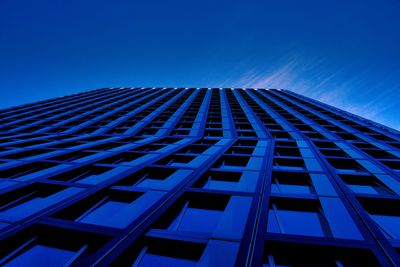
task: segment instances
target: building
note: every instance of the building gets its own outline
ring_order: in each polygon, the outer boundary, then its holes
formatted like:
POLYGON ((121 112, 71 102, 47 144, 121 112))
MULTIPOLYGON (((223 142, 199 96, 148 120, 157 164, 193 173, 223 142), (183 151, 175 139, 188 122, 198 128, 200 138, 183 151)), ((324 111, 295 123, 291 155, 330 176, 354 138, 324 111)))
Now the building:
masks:
POLYGON ((393 266, 400 263, 400 135, 397 131, 289 91, 270 89, 121 88, 106 88, 25 105, 0 111, 0 219, 1 237, 0 266, 88 266, 382 266, 393 266))

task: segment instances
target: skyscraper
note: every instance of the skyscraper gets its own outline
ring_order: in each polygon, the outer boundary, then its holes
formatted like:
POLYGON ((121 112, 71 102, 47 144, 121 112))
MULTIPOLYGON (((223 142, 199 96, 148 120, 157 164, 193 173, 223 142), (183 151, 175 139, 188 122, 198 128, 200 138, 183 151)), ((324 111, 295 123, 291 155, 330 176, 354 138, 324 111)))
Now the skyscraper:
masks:
POLYGON ((0 111, 0 220, 1 236, 0 265, 9 266, 87 266, 334 266, 392 266, 400 263, 400 136, 398 131, 286 90, 265 89, 125 88, 106 88, 7 109, 0 111))

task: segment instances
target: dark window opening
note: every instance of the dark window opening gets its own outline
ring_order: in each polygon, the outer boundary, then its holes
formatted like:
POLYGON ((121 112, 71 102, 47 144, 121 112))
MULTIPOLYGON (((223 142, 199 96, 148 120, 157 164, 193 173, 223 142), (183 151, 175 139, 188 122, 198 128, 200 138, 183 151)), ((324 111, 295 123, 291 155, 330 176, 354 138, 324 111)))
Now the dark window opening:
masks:
POLYGON ((15 167, 0 171, 0 178, 6 178, 11 179, 26 175, 43 170, 56 166, 58 164, 47 162, 39 162, 41 161, 27 164, 20 166, 15 167))
POLYGON ((133 173, 122 179, 118 181, 115 185, 129 186, 133 186, 141 183, 145 181, 146 180, 164 180, 166 179, 177 171, 176 169, 166 168, 165 168, 146 167, 146 168, 137 172, 133 173))
POLYGON ((329 267, 348 266, 358 267, 371 266, 381 266, 372 252, 366 249, 342 248, 319 245, 311 245, 271 241, 265 243, 264 262, 263 266, 267 267, 290 266, 325 266, 329 267))
POLYGON ((222 156, 214 165, 213 167, 216 168, 222 168, 226 166, 227 167, 231 166, 236 167, 246 167, 250 159, 250 157, 244 156, 222 156))
POLYGON ((186 242, 168 239, 153 238, 149 238, 145 240, 140 240, 134 243, 123 252, 112 264, 112 266, 136 266, 140 267, 151 266, 194 266, 198 263, 205 248, 205 244, 200 243, 186 242))

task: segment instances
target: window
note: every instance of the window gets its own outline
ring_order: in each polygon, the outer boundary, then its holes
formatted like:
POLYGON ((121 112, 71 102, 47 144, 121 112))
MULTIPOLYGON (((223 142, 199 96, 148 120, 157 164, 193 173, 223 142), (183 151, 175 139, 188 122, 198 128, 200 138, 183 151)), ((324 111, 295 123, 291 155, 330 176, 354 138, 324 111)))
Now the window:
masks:
POLYGON ((334 168, 341 172, 352 173, 362 172, 366 172, 364 168, 354 160, 350 159, 342 159, 334 158, 336 159, 330 158, 327 159, 332 166, 334 168))
POLYGON ((223 135, 223 131, 221 130, 214 130, 208 129, 204 131, 204 136, 207 137, 222 137, 223 135))
POLYGON ((202 145, 213 145, 217 143, 219 141, 215 139, 201 139, 192 144, 197 145, 195 144, 202 145))
POLYGON ((54 163, 37 161, 32 163, 27 164, 3 170, 0 171, 0 178, 5 178, 12 179, 20 177, 26 175, 41 171, 48 169, 57 165, 57 164, 54 163))
POLYGON ((389 153, 383 150, 375 149, 364 149, 363 151, 370 155, 371 156, 377 159, 395 159, 396 157, 389 153))
POLYGON ((340 175, 341 178, 352 191, 357 194, 361 194, 384 195, 389 195, 393 194, 391 190, 390 190, 384 185, 376 178, 374 176, 358 175, 340 175))
POLYGON ((23 150, 22 152, 18 152, 2 156, 2 158, 11 159, 21 159, 29 157, 37 156, 38 155, 52 152, 54 150, 46 149, 34 149, 30 150, 23 150))
POLYGON ((305 166, 303 161, 302 159, 298 159, 280 158, 274 158, 273 163, 273 165, 275 168, 288 170, 305 170, 305 166))
POLYGON ((65 141, 67 142, 63 142, 48 146, 50 147, 54 149, 54 148, 58 149, 69 148, 80 145, 80 142, 76 141, 65 141))
POLYGON ((99 176, 111 170, 112 168, 99 165, 90 165, 86 166, 71 170, 61 174, 56 175, 48 179, 53 180, 84 183, 88 182, 91 183, 95 182, 95 183, 103 181, 101 180, 99 176))
POLYGON ((317 202, 312 200, 298 199, 275 199, 270 206, 268 218, 268 232, 273 233, 279 233, 299 235, 319 236, 321 237, 330 235, 329 227, 325 218, 323 217, 321 208, 317 202))
POLYGON ((118 164, 130 162, 143 156, 144 154, 137 153, 133 152, 123 152, 110 157, 109 157, 99 161, 98 163, 105 164, 118 164))
POLYGON ((389 238, 396 239, 400 239, 400 231, 399 233, 400 225, 400 216, 385 215, 379 214, 373 214, 371 216, 377 224, 378 224, 385 234, 387 236, 389 236, 389 238))
POLYGON ((24 251, 3 266, 8 267, 31 266, 34 261, 42 260, 42 266, 63 266, 69 262, 74 257, 77 252, 75 251, 71 251, 66 249, 62 249, 45 246, 38 244, 32 245, 24 249, 24 251))
POLYGON ((166 144, 149 144, 145 145, 135 148, 134 151, 141 152, 151 152, 160 150, 165 147, 169 145, 166 144))
POLYGON ((94 152, 82 151, 73 151, 75 152, 71 152, 49 158, 48 159, 48 160, 59 161, 73 161, 95 154, 94 152))
POLYGON ((256 140, 252 140, 240 139, 234 143, 234 146, 237 147, 252 147, 256 146, 258 141, 256 140))
POLYGON ((256 189, 258 181, 260 176, 260 172, 254 171, 225 171, 221 171, 216 169, 214 170, 208 171, 199 178, 193 186, 193 187, 198 188, 202 188, 208 190, 236 191, 241 192, 254 192, 256 189))
POLYGON ((289 172, 278 172, 276 171, 272 173, 272 179, 271 192, 281 194, 311 194, 315 193, 310 178, 307 173, 289 172))
POLYGON ((380 161, 388 167, 392 169, 397 172, 399 172, 400 170, 400 161, 396 160, 390 160, 392 161, 386 160, 385 160, 380 161))
POLYGON ((113 264, 113 266, 134 266, 141 267, 164 266, 168 266, 185 267, 196 266, 200 259, 205 249, 205 244, 179 241, 157 238, 150 238, 138 244, 135 244, 130 247, 120 256, 117 259, 113 264))
POLYGON ((210 146, 200 145, 190 145, 186 147, 181 149, 175 153, 190 154, 200 154, 206 151, 210 148, 210 146))
POLYGON ((221 168, 233 166, 234 167, 246 167, 250 159, 250 157, 244 156, 222 156, 214 165, 215 168, 221 168))
POLYGON ((300 152, 297 148, 292 148, 276 147, 274 151, 274 155, 277 156, 297 157, 301 157, 300 152))
POLYGON ((231 188, 229 187, 234 187, 240 180, 242 176, 242 173, 236 172, 226 172, 214 171, 210 171, 205 174, 200 178, 198 183, 196 184, 199 186, 205 189, 219 190, 228 190, 231 188))
POLYGON ((223 211, 221 210, 210 209, 206 209, 200 206, 196 206, 193 202, 186 202, 182 210, 175 219, 170 225, 168 229, 178 231, 203 232, 212 233, 216 228, 218 224, 223 211))
POLYGON ((169 166, 173 166, 177 164, 187 164, 193 160, 193 159, 197 157, 193 156, 185 155, 171 155, 173 156, 168 156, 156 162, 156 164, 169 166))
POLYGON ((318 266, 337 267, 348 266, 359 267, 370 266, 372 267, 377 266, 381 266, 372 252, 366 249, 344 248, 320 245, 312 245, 293 243, 271 241, 267 241, 265 245, 264 258, 263 267, 303 266, 318 266))
POLYGON ((330 157, 342 157, 340 158, 348 157, 348 155, 341 150, 339 149, 320 149, 320 152, 324 155, 330 157))
POLYGON ((109 237, 101 235, 76 231, 72 230, 40 225, 35 225, 23 231, 22 235, 15 235, 5 239, 1 245, 3 257, 1 261, 2 266, 12 267, 25 266, 47 266, 52 267, 69 265, 77 261, 81 255, 86 254, 93 253, 100 249, 109 239, 109 237))
POLYGON ((153 228, 163 229, 173 231, 195 232, 208 233, 213 233, 219 223, 230 198, 228 195, 206 194, 190 194, 181 198, 156 224, 153 228))
POLYGON ((101 144, 92 146, 88 148, 85 149, 90 150, 104 151, 111 150, 115 148, 123 145, 123 144, 116 142, 109 142, 101 144))
POLYGON ((400 201, 397 199, 389 199, 367 198, 360 198, 359 200, 360 202, 369 214, 372 219, 376 222, 378 226, 387 238, 391 239, 400 240, 400 213, 399 209, 400 201))
POLYGON ((251 155, 253 153, 254 149, 255 148, 247 147, 234 146, 227 150, 225 154, 238 154, 251 155))
POLYGON ((147 167, 142 170, 131 174, 119 181, 114 185, 134 187, 142 187, 163 190, 169 190, 176 186, 180 182, 187 178, 192 172, 191 170, 182 170, 170 168, 160 167, 147 167))
POLYGON ((77 202, 71 206, 53 215, 53 217, 61 219, 70 220, 77 222, 119 228, 124 228, 134 221, 138 217, 160 199, 164 194, 163 192, 155 191, 151 191, 144 193, 116 190, 111 189, 101 192, 95 194, 77 202))
POLYGON ((339 148, 334 144, 336 143, 330 142, 326 142, 318 141, 314 141, 316 142, 312 142, 319 148, 331 148, 335 149, 339 148))
POLYGON ((84 190, 83 188, 69 188, 65 186, 42 183, 36 183, 9 192, 2 195, 2 201, 0 205, 0 220, 11 221, 17 221, 32 215, 55 204, 84 190))

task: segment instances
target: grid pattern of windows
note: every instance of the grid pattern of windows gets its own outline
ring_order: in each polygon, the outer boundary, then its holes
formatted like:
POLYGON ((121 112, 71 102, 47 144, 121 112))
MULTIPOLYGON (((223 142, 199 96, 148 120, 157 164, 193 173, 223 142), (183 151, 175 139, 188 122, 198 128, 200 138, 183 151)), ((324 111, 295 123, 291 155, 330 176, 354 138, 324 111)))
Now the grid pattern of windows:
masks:
POLYGON ((400 261, 400 132, 286 90, 223 88, 104 88, 7 109, 0 112, 0 266, 11 266, 272 266, 397 266, 400 261))

